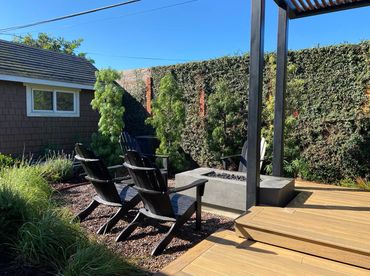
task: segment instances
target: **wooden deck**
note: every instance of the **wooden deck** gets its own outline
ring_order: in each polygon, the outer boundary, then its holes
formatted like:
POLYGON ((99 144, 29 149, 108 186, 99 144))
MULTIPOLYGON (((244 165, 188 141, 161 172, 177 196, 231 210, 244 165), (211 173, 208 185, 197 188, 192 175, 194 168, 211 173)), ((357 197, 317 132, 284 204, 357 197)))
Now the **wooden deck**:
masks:
POLYGON ((370 193, 347 188, 304 182, 296 182, 296 188, 301 193, 285 208, 265 207, 261 206, 253 207, 249 213, 236 220, 236 228, 242 235, 251 239, 326 258, 370 269, 370 193))
POLYGON ((217 233, 193 248, 172 263, 161 272, 165 275, 370 275, 370 193, 351 189, 308 182, 296 181, 296 190, 301 193, 284 208, 257 206, 236 220, 237 233, 226 231, 217 233))
POLYGON ((238 237, 233 231, 221 231, 209 237, 177 259, 159 273, 158 275, 176 275, 180 276, 195 275, 210 275, 214 276, 223 275, 243 276, 252 275, 357 275, 369 275, 369 271, 364 269, 328 260, 266 244, 245 239, 238 237))

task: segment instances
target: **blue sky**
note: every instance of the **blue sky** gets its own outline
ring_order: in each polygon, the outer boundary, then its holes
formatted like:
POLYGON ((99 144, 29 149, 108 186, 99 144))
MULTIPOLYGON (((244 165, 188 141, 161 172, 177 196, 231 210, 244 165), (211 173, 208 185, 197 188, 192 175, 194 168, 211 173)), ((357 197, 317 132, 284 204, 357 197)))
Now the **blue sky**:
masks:
MULTIPOLYGON (((141 68, 197 60, 204 60, 227 55, 233 55, 243 53, 249 50, 250 21, 250 0, 200 0, 189 2, 185 0, 143 0, 137 3, 71 19, 16 31, 17 34, 45 32, 54 36, 62 36, 68 39, 85 38, 81 50, 94 59, 98 68, 111 67, 117 69, 141 68), (165 6, 188 2, 188 3, 168 8, 165 6), (133 57, 157 58, 165 60, 135 58, 133 57)), ((289 44, 289 49, 297 49, 348 42, 357 42, 370 38, 370 7, 366 7, 290 21, 289 44)), ((64 15, 120 2, 121 0, 55 0, 51 1, 33 0, 14 0, 1 2, 0 28, 4 28, 64 15)), ((276 47, 277 25, 277 7, 273 0, 266 0, 265 51, 274 51, 276 47)), ((10 35, 0 35, 2 39, 11 39, 10 35)))

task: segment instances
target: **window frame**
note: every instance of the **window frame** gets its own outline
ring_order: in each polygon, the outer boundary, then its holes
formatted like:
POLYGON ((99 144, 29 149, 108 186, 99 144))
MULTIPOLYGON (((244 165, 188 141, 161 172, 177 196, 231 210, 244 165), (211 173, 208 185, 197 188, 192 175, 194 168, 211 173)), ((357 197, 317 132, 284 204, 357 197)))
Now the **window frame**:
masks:
POLYGON ((29 84, 25 84, 27 93, 27 116, 30 117, 80 117, 80 89, 74 89, 62 87, 56 87, 50 86, 29 84), (34 90, 48 91, 53 93, 53 110, 34 110, 34 90), (57 92, 64 93, 68 93, 73 94, 73 111, 62 111, 57 109, 57 92))

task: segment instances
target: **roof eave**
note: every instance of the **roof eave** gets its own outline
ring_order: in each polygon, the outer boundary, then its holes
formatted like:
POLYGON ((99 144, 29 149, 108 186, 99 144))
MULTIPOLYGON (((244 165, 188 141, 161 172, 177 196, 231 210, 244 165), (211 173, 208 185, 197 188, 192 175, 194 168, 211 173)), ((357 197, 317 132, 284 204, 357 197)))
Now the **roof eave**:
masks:
POLYGON ((8 75, 0 74, 0 80, 17 82, 35 84, 52 86, 70 88, 88 90, 94 90, 94 86, 90 85, 84 84, 75 83, 58 81, 42 79, 31 78, 27 77, 17 76, 8 75))

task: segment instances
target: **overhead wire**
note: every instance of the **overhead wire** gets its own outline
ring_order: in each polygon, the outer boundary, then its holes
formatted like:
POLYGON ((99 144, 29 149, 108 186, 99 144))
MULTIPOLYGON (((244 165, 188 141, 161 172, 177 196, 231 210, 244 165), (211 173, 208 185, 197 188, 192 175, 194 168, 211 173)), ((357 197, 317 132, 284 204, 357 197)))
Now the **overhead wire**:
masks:
MULTIPOLYGON (((186 1, 169 5, 162 6, 155 8, 140 11, 123 15, 112 17, 108 17, 99 19, 91 20, 79 23, 62 26, 57 27, 52 29, 68 28, 77 27, 83 25, 90 24, 98 22, 113 20, 143 14, 154 12, 183 5, 190 4, 190 3, 200 1, 198 0, 188 0, 190 1, 186 1)), ((25 32, 17 35, 40 32, 38 31, 32 31, 30 32, 25 32)))
MULTIPOLYGON (((116 4, 95 9, 77 13, 74 14, 37 22, 28 24, 0 29, 0 35, 6 35, 20 38, 24 37, 20 35, 15 33, 7 33, 7 32, 34 26, 48 23, 62 20, 102 10, 112 8, 137 2, 142 0, 133 0, 116 4)), ((119 18, 137 15, 147 13, 153 12, 178 6, 188 4, 199 0, 190 0, 182 2, 151 9, 141 11, 125 15, 113 17, 105 18, 100 20, 96 20, 82 23, 83 24, 89 24, 93 22, 109 20, 113 20, 119 18)), ((136 56, 118 55, 109 55, 101 53, 92 52, 88 52, 85 54, 94 55, 98 55, 102 56, 122 58, 129 59, 152 60, 167 61, 188 62, 192 60, 186 59, 165 58, 155 57, 136 56)), ((71 27, 82 24, 73 24, 71 27)))
POLYGON ((90 52, 86 52, 86 54, 91 55, 97 55, 111 57, 124 58, 129 59, 133 59, 150 60, 169 61, 174 61, 179 62, 177 61, 184 62, 188 62, 193 60, 185 59, 166 58, 154 57, 135 56, 119 55, 111 55, 102 53, 90 52))
POLYGON ((26 28, 34 26, 53 22, 67 19, 79 16, 97 12, 100 11, 117 7, 130 4, 141 1, 142 0, 131 0, 129 1, 122 2, 115 4, 111 5, 93 9, 68 15, 58 17, 50 19, 40 21, 27 24, 23 25, 21 25, 0 29, 0 32, 14 31, 15 30, 26 28))

